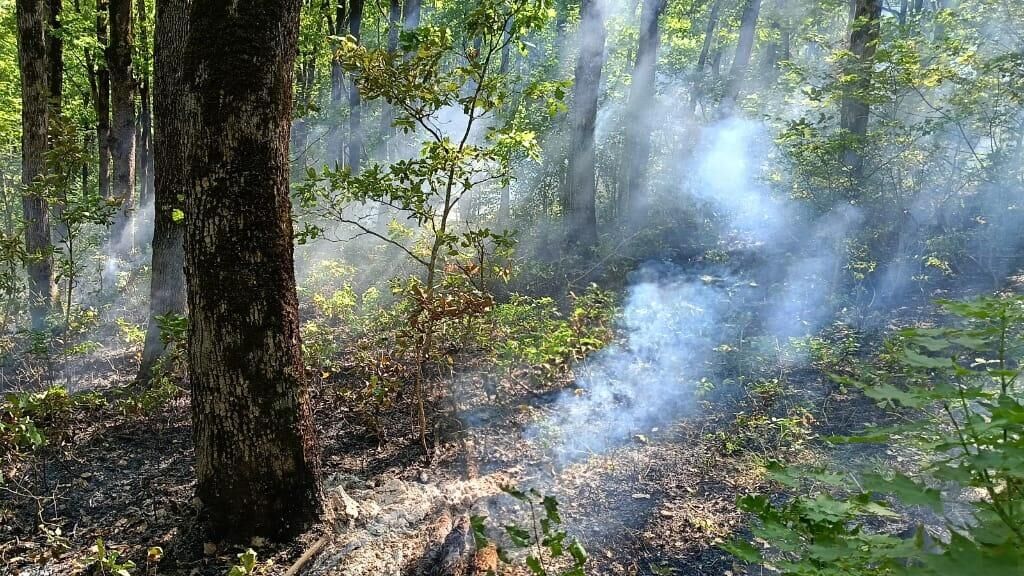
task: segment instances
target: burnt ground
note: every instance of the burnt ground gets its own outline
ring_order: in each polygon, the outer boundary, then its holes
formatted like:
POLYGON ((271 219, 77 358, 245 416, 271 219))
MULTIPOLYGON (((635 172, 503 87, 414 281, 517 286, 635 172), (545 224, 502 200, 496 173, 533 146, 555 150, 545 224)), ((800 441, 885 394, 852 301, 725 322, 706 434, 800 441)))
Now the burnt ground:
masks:
MULTIPOLYGON (((760 472, 768 458, 813 459, 820 446, 816 434, 850 430, 878 413, 860 395, 836 389, 816 370, 801 370, 789 375, 788 387, 811 395, 817 410, 804 418, 806 426, 795 438, 774 438, 768 433, 751 436, 736 415, 756 413, 782 415, 808 399, 790 395, 770 399, 738 398, 709 400, 697 414, 628 441, 612 451, 557 467, 541 443, 525 439, 522 432, 551 409, 550 394, 525 392, 535 385, 506 376, 493 397, 472 377, 461 386, 458 406, 436 400, 430 410, 438 424, 432 434, 433 458, 424 458, 408 399, 381 413, 376 426, 349 405, 343 383, 319 384, 313 399, 323 447, 325 477, 354 477, 370 489, 396 479, 418 486, 509 471, 516 482, 558 497, 567 529, 581 540, 591 555, 589 574, 718 574, 741 569, 716 544, 735 536, 743 520, 733 504, 739 494, 768 487, 760 472)), ((187 394, 183 394, 151 415, 133 417, 107 412, 79 414, 60 440, 19 462, 0 491, 0 559, 7 573, 27 576, 78 573, 97 538, 139 566, 137 574, 224 575, 240 549, 214 546, 204 540, 192 507, 192 453, 187 394), (159 566, 146 567, 146 549, 160 545, 165 553, 159 566)), ((265 574, 281 574, 328 528, 321 526, 287 547, 255 542, 265 574)), ((496 518, 503 517, 510 500, 506 497, 486 506, 496 518)), ((324 573, 346 574, 344 560, 324 573)), ((422 550, 423 544, 410 535, 410 550, 422 550)))

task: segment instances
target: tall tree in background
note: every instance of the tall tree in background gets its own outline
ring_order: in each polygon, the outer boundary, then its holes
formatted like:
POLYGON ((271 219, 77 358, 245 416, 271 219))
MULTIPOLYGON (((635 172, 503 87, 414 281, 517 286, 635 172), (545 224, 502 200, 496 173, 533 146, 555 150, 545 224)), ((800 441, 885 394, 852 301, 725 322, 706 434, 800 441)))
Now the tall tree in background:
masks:
POLYGON ((111 198, 110 180, 111 176, 110 108, 110 79, 106 56, 106 50, 109 43, 108 26, 109 15, 108 0, 96 0, 95 21, 97 47, 101 52, 101 57, 95 59, 91 51, 85 51, 96 121, 96 139, 98 151, 97 179, 101 196, 105 198, 111 198))
POLYGON ((195 133, 190 135, 186 205, 185 264, 190 321, 188 354, 192 387, 192 417, 196 450, 197 493, 211 534, 245 542, 252 536, 286 537, 296 535, 321 513, 318 457, 302 357, 293 257, 291 206, 289 194, 289 150, 294 62, 296 58, 300 3, 294 0, 205 0, 191 4, 184 76, 196 80, 192 88, 196 102, 195 133))
MULTIPOLYGON (((362 110, 360 92, 354 75, 350 80, 349 93, 350 125, 348 150, 349 169, 356 174, 360 172, 364 150, 364 146, 361 122, 362 110)), ((350 0, 348 13, 349 33, 358 43, 361 39, 361 30, 364 0, 350 0)))
POLYGON ((151 98, 152 85, 150 77, 150 57, 151 51, 148 35, 148 13, 146 0, 136 0, 136 26, 141 59, 136 67, 138 78, 138 93, 140 105, 137 120, 136 143, 136 170, 139 187, 139 206, 144 206, 150 201, 154 186, 153 159, 152 113, 151 98))
POLYGON ((62 29, 62 0, 48 0, 49 22, 47 60, 48 70, 48 88, 50 103, 50 117, 55 119, 60 116, 62 108, 63 78, 64 66, 62 29))
POLYGON ((647 169, 650 157, 651 133, 654 129, 652 108, 654 103, 656 69, 660 40, 659 19, 667 4, 667 0, 644 0, 642 4, 639 39, 626 114, 625 135, 622 161, 624 165, 622 170, 623 180, 620 186, 620 215, 629 220, 634 213, 641 214, 645 208, 646 196, 645 190, 647 169))
POLYGON ((188 28, 188 14, 192 0, 159 0, 156 5, 156 19, 154 39, 154 110, 160 121, 155 137, 155 150, 154 224, 152 244, 152 267, 149 318, 145 342, 137 382, 145 385, 151 379, 155 365, 165 352, 158 317, 185 313, 184 236, 180 198, 184 198, 190 185, 186 152, 195 126, 190 121, 194 112, 183 65, 188 28))
POLYGON ((708 12, 708 18, 705 29, 702 45, 695 68, 691 92, 690 106, 691 114, 695 113, 698 105, 701 101, 703 96, 703 78, 711 50, 716 29, 718 25, 721 10, 724 0, 713 0, 708 12))
POLYGON ((33 329, 42 329, 54 298, 54 277, 52 259, 52 244, 47 200, 34 189, 32 184, 45 175, 50 100, 48 54, 49 47, 47 35, 48 13, 47 0, 16 0, 22 111, 21 162, 23 194, 22 199, 23 216, 25 223, 25 249, 28 260, 27 268, 30 315, 33 329))
POLYGON ((597 242, 596 202, 595 130, 606 37, 602 0, 581 0, 579 29, 580 47, 574 73, 574 82, 571 117, 570 143, 566 192, 564 202, 568 212, 567 225, 567 239, 569 246, 587 249, 594 247, 597 242))
POLYGON ((112 122, 110 137, 113 165, 112 196, 122 203, 111 230, 111 256, 119 256, 135 210, 135 172, 136 136, 133 73, 132 67, 133 33, 132 0, 109 0, 109 46, 107 50, 107 64, 110 75, 110 104, 112 112, 112 122))
MULTIPOLYGON (((332 116, 339 113, 342 107, 342 103, 345 98, 344 79, 344 72, 341 57, 338 51, 334 49, 331 56, 330 79, 330 108, 332 116)), ((339 166, 344 165, 344 152, 345 148, 343 133, 340 122, 332 122, 329 135, 327 163, 333 163, 339 166)), ((334 0, 334 11, 332 19, 331 34, 339 37, 345 34, 346 11, 345 0, 334 0)), ((392 0, 393 4, 398 0, 392 0)))
POLYGON ((747 74, 756 37, 757 24, 762 0, 746 0, 741 18, 739 37, 720 109, 720 115, 727 116, 733 111, 747 74))
POLYGON ((852 57, 845 70, 845 76, 851 79, 843 87, 840 117, 841 129, 850 137, 850 141, 844 149, 842 160, 856 182, 863 178, 864 159, 861 151, 865 143, 870 112, 869 99, 875 55, 880 36, 880 21, 882 6, 881 0, 856 0, 853 24, 850 36, 849 50, 852 57))

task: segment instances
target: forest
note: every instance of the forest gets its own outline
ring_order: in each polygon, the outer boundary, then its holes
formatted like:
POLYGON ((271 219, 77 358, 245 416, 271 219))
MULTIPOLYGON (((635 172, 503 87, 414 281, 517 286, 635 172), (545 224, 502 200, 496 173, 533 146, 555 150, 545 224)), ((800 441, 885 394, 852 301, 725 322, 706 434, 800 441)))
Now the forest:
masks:
POLYGON ((1024 568, 1024 1, 993 0, 0 0, 0 574, 15 576, 734 576, 1021 576, 1024 568))

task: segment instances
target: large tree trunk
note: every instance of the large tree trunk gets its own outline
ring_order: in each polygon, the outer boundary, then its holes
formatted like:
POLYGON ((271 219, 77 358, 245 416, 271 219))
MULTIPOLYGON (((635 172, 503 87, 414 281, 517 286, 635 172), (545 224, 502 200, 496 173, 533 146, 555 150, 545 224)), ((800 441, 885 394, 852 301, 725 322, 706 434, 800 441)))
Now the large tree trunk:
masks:
POLYGON ((25 247, 28 259, 27 268, 30 314, 32 328, 37 330, 43 328, 54 298, 54 279, 52 261, 52 243, 47 201, 37 190, 33 190, 33 183, 46 174, 47 133, 49 121, 48 44, 46 29, 48 21, 47 0, 16 0, 22 107, 22 184, 24 188, 22 199, 23 216, 25 224, 25 247))
POLYGON ((186 199, 185 266, 190 317, 188 353, 192 386, 192 414, 196 452, 197 495, 211 534, 246 543, 252 536, 293 537, 321 515, 318 455, 302 359, 293 256, 291 206, 289 195, 289 142, 294 62, 296 58, 300 3, 294 0, 204 0, 191 5, 184 77, 195 79, 196 131, 188 149, 188 184, 186 199))
POLYGON ((881 0, 857 0, 850 40, 849 48, 853 58, 844 73, 854 79, 844 87, 840 118, 841 128, 848 137, 849 141, 843 152, 842 159, 855 182, 863 178, 864 160, 861 152, 867 132, 870 109, 868 102, 874 58, 880 36, 881 0))
POLYGON ((117 257, 123 255, 132 239, 130 235, 131 222, 135 211, 135 164, 136 142, 134 93, 132 62, 133 24, 131 0, 111 0, 109 6, 109 20, 110 44, 107 51, 107 60, 110 76, 110 102, 113 119, 110 133, 111 149, 113 157, 113 196, 122 203, 116 216, 111 232, 109 257, 117 257))
MULTIPOLYGON (((360 94, 355 75, 350 80, 349 93, 350 121, 349 132, 349 167, 352 173, 356 174, 360 173, 364 149, 361 121, 362 108, 360 94)), ((350 0, 348 17, 349 27, 349 34, 359 43, 361 38, 361 28, 364 0, 350 0)))
POLYGON ((721 105, 721 115, 726 116, 732 112, 745 81, 751 58, 756 35, 756 29, 762 0, 747 0, 741 18, 741 25, 739 37, 727 84, 721 105))
POLYGON ((660 42, 659 19, 667 4, 667 0, 644 0, 642 8, 639 40, 626 115, 623 178, 620 188, 620 214, 626 221, 635 214, 640 215, 646 208, 647 195, 645 190, 647 167, 650 158, 651 134, 655 126, 652 108, 654 104, 656 67, 660 42))
POLYGON ((574 73, 574 84, 567 186, 565 197, 568 214, 567 242, 569 246, 590 249, 597 244, 596 202, 595 129, 606 33, 601 0, 582 0, 579 25, 580 49, 574 73))
POLYGON ((160 121, 155 136, 155 151, 154 224, 152 244, 152 268, 149 319, 145 343, 136 383, 147 384, 152 377, 155 364, 167 352, 156 317, 169 314, 185 314, 186 299, 184 269, 184 228, 180 218, 175 221, 175 210, 184 208, 179 198, 186 197, 190 184, 186 154, 195 126, 191 121, 195 112, 183 66, 191 0, 160 0, 156 6, 156 21, 154 39, 154 108, 160 121))

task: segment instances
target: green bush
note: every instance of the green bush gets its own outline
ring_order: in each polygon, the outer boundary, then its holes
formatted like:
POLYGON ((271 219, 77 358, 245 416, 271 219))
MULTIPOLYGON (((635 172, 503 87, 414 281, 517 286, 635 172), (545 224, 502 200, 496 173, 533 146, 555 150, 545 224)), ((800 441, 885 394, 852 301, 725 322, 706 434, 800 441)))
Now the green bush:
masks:
POLYGON ((762 494, 742 496, 738 505, 757 520, 750 530, 765 549, 738 540, 725 547, 744 561, 766 565, 783 575, 887 575, 1020 574, 1024 563, 1024 397, 1018 384, 1024 325, 1024 296, 983 298, 967 302, 940 301, 940 306, 952 317, 949 327, 907 329, 898 333, 898 344, 885 347, 887 370, 864 373, 859 383, 866 395, 883 405, 902 411, 906 423, 887 428, 871 427, 858 437, 834 439, 847 442, 899 442, 926 455, 914 478, 905 471, 864 473, 855 477, 823 471, 773 469, 773 477, 796 495, 781 504, 762 494), (925 506, 941 517, 940 539, 934 540, 921 524, 909 537, 894 530, 909 517, 908 507, 925 506))

